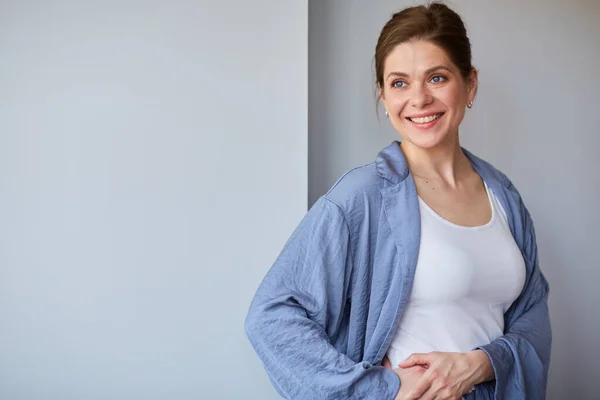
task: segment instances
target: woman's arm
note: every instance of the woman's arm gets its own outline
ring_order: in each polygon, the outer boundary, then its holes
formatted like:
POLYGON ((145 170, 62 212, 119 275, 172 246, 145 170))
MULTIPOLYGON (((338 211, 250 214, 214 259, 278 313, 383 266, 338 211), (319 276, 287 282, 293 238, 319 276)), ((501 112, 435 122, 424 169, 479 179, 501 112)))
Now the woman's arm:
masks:
POLYGON ((394 372, 367 362, 358 363, 336 350, 330 342, 327 332, 335 332, 344 314, 352 266, 349 229, 341 209, 327 198, 320 198, 309 211, 289 240, 259 287, 253 300, 245 324, 246 332, 253 346, 263 363, 274 385, 282 396, 288 399, 353 399, 393 400, 399 390, 399 378, 394 372))

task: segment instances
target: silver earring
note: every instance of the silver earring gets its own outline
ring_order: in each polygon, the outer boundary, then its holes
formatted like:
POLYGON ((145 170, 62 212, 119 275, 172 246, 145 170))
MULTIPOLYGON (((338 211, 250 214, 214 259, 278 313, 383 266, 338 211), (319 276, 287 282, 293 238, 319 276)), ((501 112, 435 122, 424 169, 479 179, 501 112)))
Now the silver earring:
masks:
POLYGON ((388 119, 389 118, 389 114, 386 108, 385 115, 388 119))
POLYGON ((473 105, 473 102, 472 101, 468 103, 467 106, 470 110, 471 109, 473 105))

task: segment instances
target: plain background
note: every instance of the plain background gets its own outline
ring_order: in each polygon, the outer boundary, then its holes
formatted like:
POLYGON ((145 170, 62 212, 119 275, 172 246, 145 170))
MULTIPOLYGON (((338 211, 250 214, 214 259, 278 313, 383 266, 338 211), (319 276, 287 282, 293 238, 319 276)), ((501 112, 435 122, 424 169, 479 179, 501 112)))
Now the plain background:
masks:
MULTIPOLYGON (((244 334, 243 320, 256 287, 307 208, 347 169, 373 160, 380 149, 398 137, 381 113, 376 116, 371 64, 378 32, 393 12, 412 3, 402 1, 312 0, 307 17, 307 0, 91 1, 0 1, 0 399, 278 399, 244 334), (309 118, 307 127, 307 72, 309 118)), ((597 95, 600 91, 596 68, 600 61, 600 3, 596 1, 508 0, 456 0, 450 3, 466 20, 480 77, 479 95, 461 130, 463 144, 507 173, 522 192, 536 223, 542 267, 552 285, 550 303, 555 337, 548 399, 597 399, 600 324, 598 291, 599 161, 597 95)))
MULTIPOLYGON (((600 115, 598 111, 600 50, 600 0, 553 1, 545 0, 455 0, 448 2, 465 20, 472 45, 475 65, 480 71, 479 93, 461 128, 461 141, 464 146, 495 165, 509 176, 520 191, 533 217, 537 233, 541 266, 551 285, 550 306, 554 337, 548 395, 549 400, 580 399, 599 400, 600 318, 600 270, 598 250, 600 218, 599 204, 600 192, 600 115)), ((378 122, 375 106, 372 64, 375 46, 380 30, 394 12, 418 2, 393 0, 369 1, 315 0, 309 2, 309 199, 311 204, 321 195, 348 169, 374 160, 378 151, 399 137, 386 119, 380 106, 378 122)))
POLYGON ((307 207, 307 1, 255 0, 171 1, 0 1, 0 400, 105 400, 263 399, 278 398, 245 336, 243 322, 255 289, 307 207))

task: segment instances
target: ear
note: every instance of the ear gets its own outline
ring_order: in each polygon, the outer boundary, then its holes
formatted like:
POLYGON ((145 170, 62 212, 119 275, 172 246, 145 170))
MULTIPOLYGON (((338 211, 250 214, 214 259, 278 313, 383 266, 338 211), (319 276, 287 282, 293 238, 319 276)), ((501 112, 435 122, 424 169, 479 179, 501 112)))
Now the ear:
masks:
MULTIPOLYGON (((380 101, 384 108, 384 112, 386 113, 386 117, 390 118, 389 117, 389 115, 387 113, 388 108, 385 99, 385 95, 384 90, 382 86, 378 85, 378 95, 379 95, 378 99, 378 103, 380 101)), ((378 106, 377 108, 379 108, 379 103, 378 106)))
POLYGON ((470 73, 467 80, 468 98, 468 102, 473 102, 477 94, 478 86, 478 70, 475 68, 473 68, 470 73))
POLYGON ((381 101, 382 105, 384 106, 384 110, 387 111, 388 108, 387 107, 385 96, 385 92, 383 87, 379 85, 377 91, 378 89, 379 99, 377 100, 381 101))

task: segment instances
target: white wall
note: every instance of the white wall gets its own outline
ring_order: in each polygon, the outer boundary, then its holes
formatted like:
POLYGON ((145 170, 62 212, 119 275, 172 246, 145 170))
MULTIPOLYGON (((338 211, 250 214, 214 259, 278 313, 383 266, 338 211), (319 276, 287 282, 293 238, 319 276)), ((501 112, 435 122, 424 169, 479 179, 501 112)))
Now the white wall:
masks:
MULTIPOLYGON (((509 175, 522 194, 533 216, 537 231, 541 265, 551 285, 550 307, 554 333, 554 342, 548 394, 550 400, 577 399, 598 399, 597 384, 600 374, 597 362, 600 357, 600 321, 598 317, 600 272, 598 250, 600 212, 597 204, 600 197, 600 162, 598 158, 600 115, 597 110, 600 87, 597 70, 600 63, 600 2, 593 0, 556 1, 538 0, 507 0, 503 1, 455 0, 448 3, 458 11, 466 22, 473 45, 474 63, 480 70, 480 89, 474 108, 469 111, 461 132, 463 145, 491 162, 509 175)), ((374 108, 372 60, 377 38, 381 29, 394 12, 418 2, 383 0, 377 2, 336 0, 320 1, 309 2, 309 197, 311 205, 347 169, 373 160, 380 149, 399 137, 381 113, 379 124, 374 108)))
POLYGON ((244 334, 243 321, 253 292, 307 207, 307 1, 256 0, 172 1, 0 1, 0 398, 5 399, 261 399, 278 398, 244 334))

